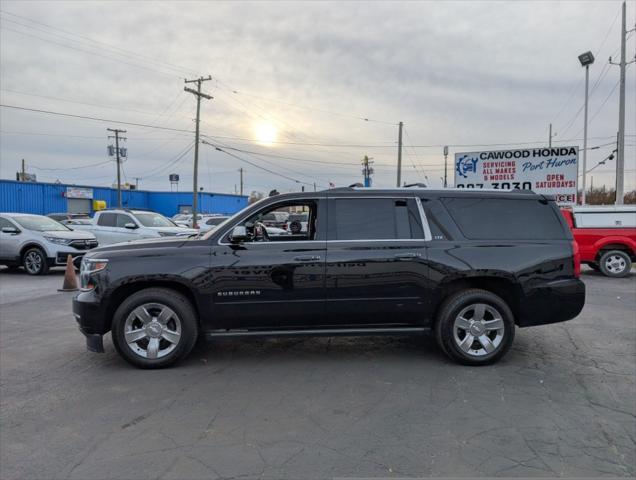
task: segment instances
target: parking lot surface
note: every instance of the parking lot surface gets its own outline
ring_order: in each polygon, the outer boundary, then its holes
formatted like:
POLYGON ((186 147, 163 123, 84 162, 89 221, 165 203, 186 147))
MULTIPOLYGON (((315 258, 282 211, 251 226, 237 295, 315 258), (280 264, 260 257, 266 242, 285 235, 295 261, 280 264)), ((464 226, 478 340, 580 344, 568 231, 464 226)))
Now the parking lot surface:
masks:
POLYGON ((0 479, 83 478, 207 478, 450 477, 499 476, 513 477, 632 476, 636 475, 636 274, 626 279, 610 279, 585 269, 583 278, 587 286, 587 306, 577 319, 561 324, 519 330, 510 353, 498 365, 476 368, 457 366, 437 350, 432 338, 387 337, 237 340, 199 344, 188 360, 174 369, 147 372, 130 367, 115 352, 109 336, 105 337, 106 354, 89 354, 70 312, 71 294, 56 292, 62 281, 61 273, 35 278, 2 270, 0 274, 0 406, 0 479))

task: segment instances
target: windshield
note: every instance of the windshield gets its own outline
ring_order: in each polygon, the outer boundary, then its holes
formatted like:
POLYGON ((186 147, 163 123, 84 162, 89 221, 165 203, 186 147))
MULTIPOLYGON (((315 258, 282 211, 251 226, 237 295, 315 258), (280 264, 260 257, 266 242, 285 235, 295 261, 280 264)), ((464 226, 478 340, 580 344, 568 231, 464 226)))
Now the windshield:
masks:
POLYGON ((58 222, 48 217, 32 216, 19 216, 13 218, 17 223, 27 230, 40 231, 40 232, 47 231, 69 231, 70 229, 58 222))
POLYGON ((176 224, 167 218, 159 214, 155 213, 134 213, 136 218, 143 226, 148 227, 173 227, 177 226, 176 224))

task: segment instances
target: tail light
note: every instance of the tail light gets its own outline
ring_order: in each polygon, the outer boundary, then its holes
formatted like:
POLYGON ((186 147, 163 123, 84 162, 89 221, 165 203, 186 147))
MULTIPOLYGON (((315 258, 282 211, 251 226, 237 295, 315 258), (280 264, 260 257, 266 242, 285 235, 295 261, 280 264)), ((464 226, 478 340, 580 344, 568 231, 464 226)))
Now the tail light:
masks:
POLYGON ((580 275, 581 269, 581 257, 579 248, 578 244, 574 239, 572 242, 573 255, 573 259, 574 275, 577 279, 580 275))
POLYGON ((282 225, 282 229, 287 230, 288 228, 288 224, 286 223, 282 225))

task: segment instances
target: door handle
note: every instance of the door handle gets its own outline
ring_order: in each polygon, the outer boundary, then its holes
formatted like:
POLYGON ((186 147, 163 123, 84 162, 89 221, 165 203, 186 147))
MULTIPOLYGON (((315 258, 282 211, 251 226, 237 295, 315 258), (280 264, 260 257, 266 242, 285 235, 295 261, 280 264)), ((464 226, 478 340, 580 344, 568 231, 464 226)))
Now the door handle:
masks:
POLYGON ((318 261, 322 258, 319 256, 300 256, 294 258, 294 261, 303 262, 307 262, 318 261))
POLYGON ((412 259, 419 258, 423 255, 421 253, 407 252, 408 253, 403 253, 395 254, 394 257, 400 260, 407 260, 412 259))

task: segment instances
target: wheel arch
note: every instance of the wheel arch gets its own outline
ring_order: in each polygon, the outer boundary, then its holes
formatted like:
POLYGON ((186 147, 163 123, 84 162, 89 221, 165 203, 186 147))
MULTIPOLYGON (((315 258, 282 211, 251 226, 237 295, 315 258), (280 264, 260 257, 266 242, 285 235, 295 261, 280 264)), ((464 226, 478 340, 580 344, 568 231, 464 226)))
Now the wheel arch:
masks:
POLYGON ((604 243, 598 246, 596 255, 595 256, 595 261, 598 262, 603 254, 609 251, 613 250, 617 250, 624 251, 629 255, 632 260, 636 260, 636 248, 635 246, 621 240, 609 240, 604 243))
POLYGON ((48 253, 46 248, 40 244, 34 241, 28 241, 27 243, 20 248, 19 256, 20 262, 21 265, 22 263, 22 259, 24 255, 29 249, 33 248, 37 248, 43 251, 45 255, 46 258, 48 258, 48 253))
POLYGON ((490 276, 472 276, 468 277, 456 278, 448 281, 441 285, 439 290, 441 294, 435 297, 439 299, 433 310, 433 320, 434 322, 446 299, 455 294, 461 291, 469 289, 478 289, 487 291, 496 295, 503 299, 512 311, 515 319, 515 324, 518 321, 520 308, 520 300, 522 296, 522 291, 520 285, 509 278, 496 277, 490 276))
POLYGON ((154 288, 162 288, 175 291, 183 295, 191 304, 196 314, 199 327, 201 326, 201 314, 198 302, 191 289, 185 284, 175 280, 150 280, 146 281, 141 281, 123 284, 116 287, 113 291, 109 293, 109 299, 106 316, 110 321, 111 325, 108 326, 112 328, 112 319, 117 309, 122 302, 131 295, 142 290, 154 288))

